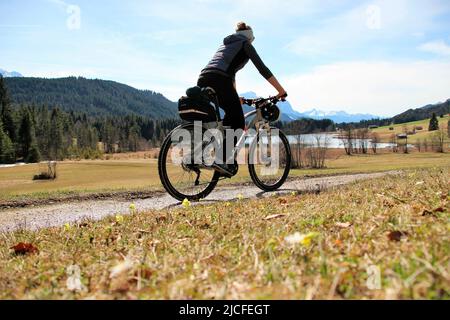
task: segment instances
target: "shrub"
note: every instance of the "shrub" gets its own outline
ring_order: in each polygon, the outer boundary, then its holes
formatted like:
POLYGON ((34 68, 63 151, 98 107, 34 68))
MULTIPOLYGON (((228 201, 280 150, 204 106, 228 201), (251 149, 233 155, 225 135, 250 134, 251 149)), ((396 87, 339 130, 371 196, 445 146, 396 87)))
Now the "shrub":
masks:
POLYGON ((57 171, 56 169, 57 163, 54 161, 49 161, 47 164, 47 171, 44 171, 36 175, 34 175, 33 180, 52 180, 56 179, 57 175, 57 171))

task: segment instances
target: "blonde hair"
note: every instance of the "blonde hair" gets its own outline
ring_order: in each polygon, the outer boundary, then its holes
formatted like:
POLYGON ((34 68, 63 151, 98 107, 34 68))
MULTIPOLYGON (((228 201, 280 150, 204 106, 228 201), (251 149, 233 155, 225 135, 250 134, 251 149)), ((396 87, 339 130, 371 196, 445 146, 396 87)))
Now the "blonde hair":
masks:
POLYGON ((241 31, 248 30, 252 30, 252 28, 244 22, 241 21, 236 24, 236 28, 235 31, 241 31))

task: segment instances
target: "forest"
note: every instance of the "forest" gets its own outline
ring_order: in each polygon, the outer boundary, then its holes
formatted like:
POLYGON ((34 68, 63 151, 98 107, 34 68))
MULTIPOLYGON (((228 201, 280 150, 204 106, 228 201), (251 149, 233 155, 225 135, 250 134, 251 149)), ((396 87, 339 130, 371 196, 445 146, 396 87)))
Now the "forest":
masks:
POLYGON ((38 162, 42 160, 60 160, 68 158, 75 159, 83 158, 87 159, 98 158, 104 153, 123 152, 133 152, 147 149, 159 145, 167 133, 180 122, 174 119, 153 119, 149 117, 131 114, 115 116, 108 115, 102 116, 89 116, 85 113, 71 111, 67 112, 57 107, 52 107, 45 105, 38 106, 33 104, 29 105, 22 104, 18 107, 13 107, 8 91, 1 76, 0 79, 0 163, 13 163, 17 161, 32 162, 38 162))

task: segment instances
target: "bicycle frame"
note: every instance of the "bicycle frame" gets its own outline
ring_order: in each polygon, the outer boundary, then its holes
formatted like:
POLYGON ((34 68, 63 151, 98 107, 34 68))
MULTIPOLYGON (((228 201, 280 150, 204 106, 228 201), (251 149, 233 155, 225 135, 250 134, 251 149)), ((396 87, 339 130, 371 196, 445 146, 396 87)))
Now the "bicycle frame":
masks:
MULTIPOLYGON (((268 130, 270 133, 271 128, 269 122, 262 117, 261 107, 265 104, 261 103, 261 105, 254 105, 255 109, 245 114, 244 117, 246 119, 255 115, 249 124, 245 129, 244 132, 239 139, 236 145, 233 149, 230 157, 235 158, 240 149, 244 146, 246 138, 248 137, 248 129, 255 128, 258 132, 261 128, 268 130)), ((212 129, 217 130, 224 136, 225 131, 228 127, 223 126, 223 120, 219 120, 221 121, 210 123, 202 124, 202 127, 206 129, 212 129)), ((199 154, 195 152, 202 152, 203 146, 204 145, 200 144, 194 149, 194 154, 199 154)), ((268 144, 271 145, 271 134, 268 137, 268 144)), ((208 166, 202 165, 201 167, 208 169, 213 169, 208 166)), ((218 141, 218 146, 222 148, 222 141, 218 141)), ((271 98, 267 99, 263 99, 262 102, 270 100, 271 98)), ((216 106, 217 110, 219 108, 216 106)))

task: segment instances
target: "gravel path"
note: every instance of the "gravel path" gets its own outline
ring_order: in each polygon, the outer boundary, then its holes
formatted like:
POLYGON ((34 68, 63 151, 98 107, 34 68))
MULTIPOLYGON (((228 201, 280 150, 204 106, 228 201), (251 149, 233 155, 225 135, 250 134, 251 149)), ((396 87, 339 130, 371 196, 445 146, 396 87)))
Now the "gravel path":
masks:
MULTIPOLYGON (((87 218, 96 220, 119 213, 123 214, 129 212, 130 201, 118 200, 89 200, 55 204, 36 207, 20 208, 9 209, 0 211, 0 232, 10 232, 19 229, 24 229, 35 230, 41 228, 64 225, 62 224, 79 221, 87 218)), ((381 173, 359 174, 324 177, 301 179, 297 179, 286 182, 282 188, 276 192, 266 193, 254 186, 232 187, 218 187, 204 202, 210 202, 232 200, 237 198, 240 194, 245 198, 264 197, 269 196, 275 193, 278 194, 288 193, 294 191, 308 191, 320 189, 321 190, 346 184, 360 180, 376 178, 391 174, 396 174, 399 172, 391 171, 381 173)), ((179 205, 177 201, 168 195, 163 195, 145 199, 133 200, 137 210, 141 211, 146 210, 157 210, 179 205)))

